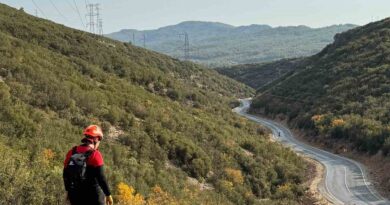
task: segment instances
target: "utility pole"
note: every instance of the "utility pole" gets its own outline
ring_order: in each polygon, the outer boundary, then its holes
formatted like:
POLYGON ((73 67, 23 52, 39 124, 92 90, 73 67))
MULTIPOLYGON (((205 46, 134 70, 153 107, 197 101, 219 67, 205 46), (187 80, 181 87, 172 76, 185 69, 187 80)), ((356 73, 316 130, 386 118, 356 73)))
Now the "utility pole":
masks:
POLYGON ((38 11, 39 10, 35 9, 35 16, 38 17, 38 11))
POLYGON ((132 42, 134 46, 135 44, 135 33, 132 33, 133 41, 132 42))

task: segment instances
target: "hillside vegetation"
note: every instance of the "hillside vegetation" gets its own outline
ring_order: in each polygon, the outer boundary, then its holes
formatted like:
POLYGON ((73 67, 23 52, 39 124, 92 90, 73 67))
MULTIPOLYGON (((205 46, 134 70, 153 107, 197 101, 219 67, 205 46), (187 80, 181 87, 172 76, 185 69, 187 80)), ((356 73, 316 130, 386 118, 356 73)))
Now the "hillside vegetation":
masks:
POLYGON ((335 42, 316 55, 306 59, 306 63, 285 79, 274 83, 271 87, 261 90, 253 103, 252 111, 272 116, 284 116, 296 127, 306 129, 313 140, 323 142, 334 148, 345 150, 352 150, 372 154, 380 153, 385 156, 390 155, 390 40, 390 18, 354 29, 336 36, 335 42))
POLYGON ((189 21, 175 25, 164 27, 154 30, 139 31, 132 29, 126 29, 113 33, 107 35, 108 37, 125 42, 131 42, 138 46, 143 46, 143 36, 145 33, 146 39, 146 48, 154 50, 178 58, 183 58, 184 54, 184 37, 179 35, 187 32, 189 36, 191 60, 208 66, 217 67, 241 64, 268 62, 286 58, 293 58, 312 55, 318 52, 328 44, 332 42, 332 37, 337 33, 342 32, 357 26, 348 24, 344 25, 337 25, 321 28, 312 28, 304 26, 277 27, 273 27, 266 25, 257 25, 241 26, 237 27, 225 24, 212 22, 203 22, 189 21), (133 33, 135 36, 135 42, 133 42, 133 33))
POLYGON ((166 56, 105 38, 75 30, 34 17, 0 3, 0 196, 0 204, 64 204, 64 189, 62 183, 62 164, 66 152, 80 141, 82 128, 91 123, 102 125, 106 136, 100 148, 104 156, 107 175, 115 200, 124 204, 297 204, 305 198, 304 173, 306 165, 291 151, 267 140, 268 131, 232 113, 229 104, 239 97, 254 94, 252 89, 195 64, 179 61, 166 56))
POLYGON ((225 75, 236 80, 245 84, 257 90, 265 86, 269 85, 275 81, 280 80, 294 72, 305 64, 303 57, 298 59, 285 59, 273 62, 258 64, 248 64, 217 68, 215 70, 221 74, 225 75))

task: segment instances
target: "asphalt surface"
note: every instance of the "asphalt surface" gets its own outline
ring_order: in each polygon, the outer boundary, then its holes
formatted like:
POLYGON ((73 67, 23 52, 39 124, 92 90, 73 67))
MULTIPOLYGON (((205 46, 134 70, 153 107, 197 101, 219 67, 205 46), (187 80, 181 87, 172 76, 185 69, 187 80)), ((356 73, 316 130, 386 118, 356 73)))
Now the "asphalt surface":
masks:
POLYGON ((363 166, 359 163, 350 159, 313 147, 297 140, 289 129, 278 123, 271 120, 248 114, 247 111, 249 109, 251 101, 250 99, 241 99, 241 106, 234 109, 235 112, 247 118, 263 125, 271 129, 274 137, 277 141, 299 153, 303 154, 318 161, 324 165, 326 171, 324 179, 319 188, 320 193, 330 201, 335 204, 356 205, 370 204, 371 205, 390 205, 389 201, 380 196, 373 186, 368 180, 363 166))

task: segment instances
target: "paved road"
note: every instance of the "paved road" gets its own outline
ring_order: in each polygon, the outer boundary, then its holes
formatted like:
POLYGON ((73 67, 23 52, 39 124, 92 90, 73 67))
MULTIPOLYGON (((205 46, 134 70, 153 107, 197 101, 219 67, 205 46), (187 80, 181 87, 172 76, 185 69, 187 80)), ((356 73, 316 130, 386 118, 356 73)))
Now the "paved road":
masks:
POLYGON ((290 130, 278 123, 270 120, 248 114, 246 114, 251 102, 250 98, 241 100, 241 106, 234 109, 235 112, 249 119, 266 126, 272 130, 274 138, 283 144, 291 148, 297 152, 304 154, 322 163, 326 170, 326 174, 324 182, 319 188, 320 192, 327 198, 335 204, 356 205, 370 204, 371 205, 384 205, 390 204, 390 202, 383 198, 377 193, 372 185, 367 179, 362 165, 354 161, 308 145, 296 140, 290 130))

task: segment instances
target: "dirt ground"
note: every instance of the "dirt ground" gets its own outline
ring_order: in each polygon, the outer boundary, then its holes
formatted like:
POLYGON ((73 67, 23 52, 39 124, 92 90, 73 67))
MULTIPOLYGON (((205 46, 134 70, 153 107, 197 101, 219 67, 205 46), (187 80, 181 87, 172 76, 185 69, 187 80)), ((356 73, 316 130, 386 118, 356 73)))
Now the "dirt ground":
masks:
POLYGON ((308 192, 309 196, 311 196, 313 200, 311 204, 320 205, 329 205, 331 204, 324 196, 320 194, 319 189, 320 184, 323 182, 324 176, 324 168, 322 164, 310 158, 306 157, 303 158, 308 162, 309 166, 308 171, 308 176, 310 180, 306 182, 306 186, 309 188, 307 192, 308 192))

